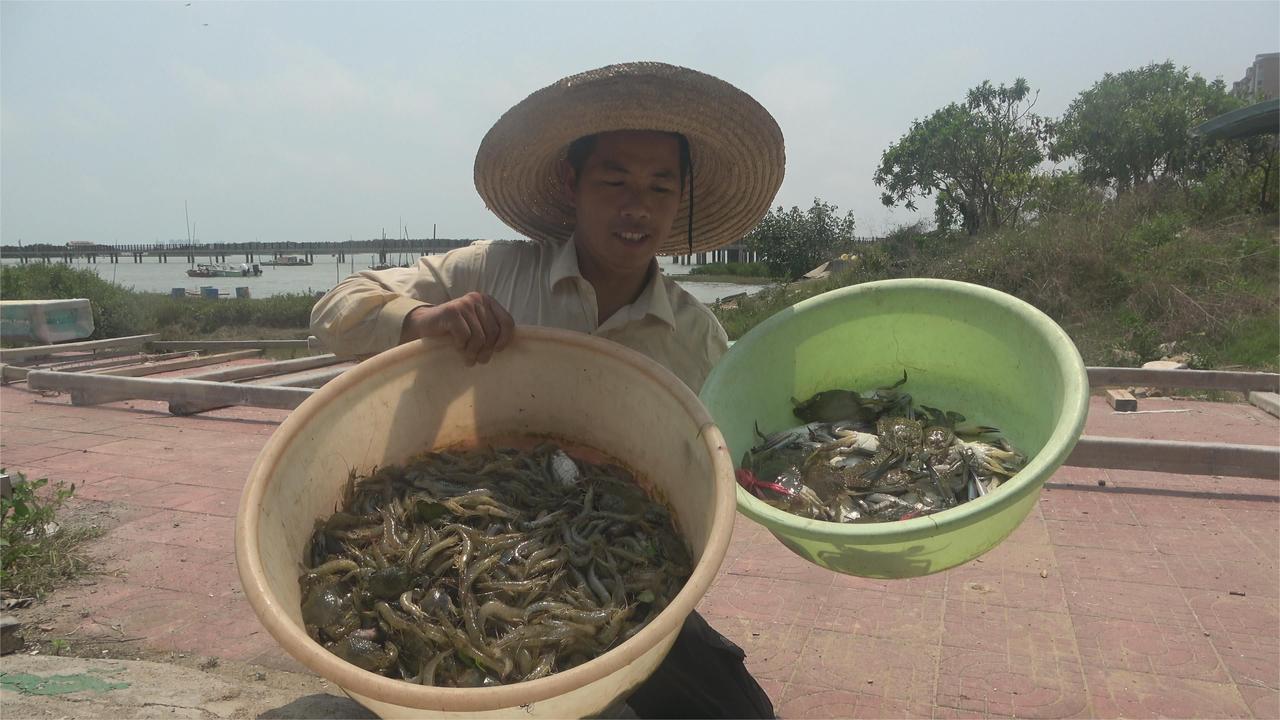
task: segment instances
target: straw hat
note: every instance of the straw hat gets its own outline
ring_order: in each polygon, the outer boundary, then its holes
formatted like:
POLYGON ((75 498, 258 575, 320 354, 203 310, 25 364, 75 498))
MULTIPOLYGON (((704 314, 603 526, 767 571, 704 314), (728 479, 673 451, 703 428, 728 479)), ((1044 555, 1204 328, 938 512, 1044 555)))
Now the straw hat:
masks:
MULTIPOLYGON (((586 135, 617 130, 656 130, 682 133, 689 141, 693 171, 693 252, 704 252, 739 240, 765 216, 783 179, 785 164, 784 143, 780 128, 768 111, 743 91, 715 77, 689 69, 656 62, 640 62, 608 66, 565 78, 530 95, 503 115, 481 141, 474 167, 475 186, 488 208, 513 229, 535 240, 566 240, 574 230, 575 215, 562 193, 557 167, 571 142, 586 135)), ((670 236, 658 254, 690 253, 688 234, 689 198, 687 188, 670 236)))

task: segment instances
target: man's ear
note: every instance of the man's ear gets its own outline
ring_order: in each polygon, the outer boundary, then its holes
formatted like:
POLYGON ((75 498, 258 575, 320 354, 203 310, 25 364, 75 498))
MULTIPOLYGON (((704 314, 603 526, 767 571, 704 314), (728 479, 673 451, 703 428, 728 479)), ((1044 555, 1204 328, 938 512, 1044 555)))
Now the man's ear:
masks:
POLYGON ((563 197, 569 206, 576 209, 577 181, 576 173, 571 165, 566 158, 562 158, 558 161, 557 168, 557 175, 560 182, 560 190, 563 197))

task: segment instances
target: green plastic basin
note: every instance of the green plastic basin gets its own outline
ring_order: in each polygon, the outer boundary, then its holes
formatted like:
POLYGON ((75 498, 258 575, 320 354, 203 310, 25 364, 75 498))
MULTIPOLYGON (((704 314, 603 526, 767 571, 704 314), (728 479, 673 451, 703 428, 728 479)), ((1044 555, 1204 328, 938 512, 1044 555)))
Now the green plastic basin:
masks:
POLYGON ((1046 479, 1064 462, 1080 436, 1086 418, 1089 387, 1085 367, 1071 339, 1050 317, 1015 297, 978 285, 933 279, 909 279, 867 283, 822 294, 780 312, 749 332, 731 348, 707 379, 700 396, 725 437, 736 464, 755 442, 754 423, 767 433, 801 424, 792 413, 792 398, 804 400, 817 392, 835 388, 867 390, 892 384, 908 372, 906 390, 916 402, 964 414, 971 421, 996 427, 1031 459, 1023 470, 992 494, 936 514, 892 523, 840 524, 802 518, 774 508, 737 487, 737 507, 742 513, 769 529, 786 547, 813 563, 842 573, 875 578, 904 578, 930 574, 970 561, 996 546, 1016 528, 1032 508, 1046 479))

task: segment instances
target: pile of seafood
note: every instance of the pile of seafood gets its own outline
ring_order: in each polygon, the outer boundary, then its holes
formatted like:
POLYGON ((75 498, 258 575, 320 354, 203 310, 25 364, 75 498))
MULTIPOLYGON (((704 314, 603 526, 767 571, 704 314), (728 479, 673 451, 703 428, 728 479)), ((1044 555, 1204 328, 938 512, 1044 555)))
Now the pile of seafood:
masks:
POLYGON ((339 512, 317 523, 305 555, 306 572, 300 577, 303 619, 309 635, 339 657, 369 671, 429 686, 474 687, 533 680, 587 662, 635 634, 667 605, 687 580, 693 564, 666 508, 650 499, 627 470, 616 465, 580 463, 555 446, 544 444, 530 451, 491 449, 424 453, 402 466, 382 467, 366 477, 350 477, 339 512))
POLYGON ((1027 458, 1007 442, 994 427, 965 425, 965 416, 914 403, 911 395, 899 389, 908 380, 905 371, 901 380, 889 387, 879 388, 865 397, 856 391, 838 389, 821 392, 802 402, 793 401, 795 416, 805 424, 765 436, 755 429, 760 442, 746 453, 737 474, 739 484, 770 505, 802 517, 833 522, 856 523, 895 521, 931 514, 989 494, 1024 466, 1027 458))

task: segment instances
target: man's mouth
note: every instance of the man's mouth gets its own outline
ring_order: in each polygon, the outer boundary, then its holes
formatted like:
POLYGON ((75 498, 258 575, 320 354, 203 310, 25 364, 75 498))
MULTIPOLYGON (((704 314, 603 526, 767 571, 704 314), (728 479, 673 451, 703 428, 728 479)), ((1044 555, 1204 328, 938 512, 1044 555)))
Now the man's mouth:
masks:
POLYGON ((629 244, 639 244, 644 242, 648 237, 648 233, 636 232, 615 232, 614 235, 629 244))

